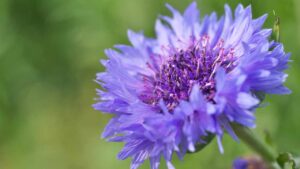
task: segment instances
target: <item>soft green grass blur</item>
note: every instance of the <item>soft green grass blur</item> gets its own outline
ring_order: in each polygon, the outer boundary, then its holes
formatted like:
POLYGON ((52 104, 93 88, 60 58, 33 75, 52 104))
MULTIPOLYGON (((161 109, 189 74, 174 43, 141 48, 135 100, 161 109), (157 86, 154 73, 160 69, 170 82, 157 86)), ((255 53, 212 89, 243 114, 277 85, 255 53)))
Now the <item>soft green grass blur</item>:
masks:
MULTIPOLYGON (((116 159, 116 155, 121 148, 122 144, 106 142, 99 136, 111 116, 94 111, 91 107, 96 96, 95 89, 99 86, 93 81, 96 73, 102 71, 103 67, 99 63, 99 59, 105 58, 103 50, 111 47, 118 42, 128 44, 126 33, 128 28, 136 31, 143 30, 147 36, 154 36, 154 25, 156 17, 160 14, 171 15, 164 5, 166 1, 182 11, 192 0, 175 0, 74 0, 0 0, 0 169, 128 169, 130 160, 120 161, 116 159)), ((280 17, 281 40, 285 45, 286 51, 292 52, 292 59, 287 86, 294 92, 290 96, 269 96, 266 101, 271 104, 257 111, 257 126, 256 133, 263 136, 263 132, 266 128, 273 138, 278 151, 286 151, 290 150, 300 153, 300 90, 299 86, 300 82, 300 0, 295 0, 199 0, 198 3, 202 16, 216 9, 220 17, 225 2, 234 8, 239 1, 246 5, 252 2, 254 16, 257 17, 265 13, 270 13, 265 27, 272 27, 274 22, 273 9, 280 17)), ((226 154, 220 155, 215 141, 201 152, 185 156, 184 161, 174 160, 175 166, 180 169, 229 169, 231 165, 231 160, 240 155, 245 155, 253 153, 242 143, 236 143, 226 135, 223 141, 226 154)), ((140 168, 149 169, 148 162, 140 168)))

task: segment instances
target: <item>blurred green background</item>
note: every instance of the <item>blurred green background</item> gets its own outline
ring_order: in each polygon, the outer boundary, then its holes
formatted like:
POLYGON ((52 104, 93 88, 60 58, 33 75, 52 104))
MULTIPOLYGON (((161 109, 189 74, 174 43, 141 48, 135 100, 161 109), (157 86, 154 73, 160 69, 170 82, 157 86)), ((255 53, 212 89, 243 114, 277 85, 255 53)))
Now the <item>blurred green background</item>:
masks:
MULTIPOLYGON (((189 0, 56 0, 0 0, 0 169, 128 169, 130 160, 120 161, 116 159, 116 155, 121 148, 122 144, 106 142, 99 136, 111 116, 94 111, 91 107, 96 96, 95 91, 98 86, 94 81, 96 72, 101 72, 103 68, 99 63, 99 59, 105 58, 103 50, 112 46, 117 43, 129 43, 126 37, 127 28, 137 31, 143 30, 147 36, 154 37, 154 25, 156 17, 160 14, 171 15, 164 5, 166 1, 181 11, 192 1, 189 0)), ((223 7, 226 2, 233 8, 240 2, 246 5, 252 3, 254 16, 257 17, 265 13, 270 13, 265 27, 272 27, 274 22, 273 9, 280 17, 281 37, 287 51, 292 53, 292 60, 286 85, 294 92, 288 96, 269 96, 266 101, 271 104, 257 111, 257 133, 262 136, 265 129, 273 136, 277 151, 285 151, 290 150, 300 153, 300 113, 299 109, 300 97, 300 58, 300 0, 241 0, 199 0, 198 3, 202 16, 214 10, 218 12, 219 17, 223 12, 223 7)), ((208 169, 231 169, 231 162, 236 156, 251 154, 250 150, 242 143, 236 143, 226 135, 223 141, 225 152, 224 156, 220 154, 215 141, 200 153, 185 156, 184 161, 174 160, 175 166, 179 169, 208 169)), ((150 168, 148 162, 140 168, 146 169, 150 168)))

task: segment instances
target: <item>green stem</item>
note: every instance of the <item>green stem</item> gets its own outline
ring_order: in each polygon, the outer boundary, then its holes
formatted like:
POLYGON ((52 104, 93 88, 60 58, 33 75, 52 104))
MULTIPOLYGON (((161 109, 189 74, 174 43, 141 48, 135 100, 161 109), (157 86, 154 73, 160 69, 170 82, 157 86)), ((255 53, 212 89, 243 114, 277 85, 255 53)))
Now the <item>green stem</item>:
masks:
POLYGON ((239 138, 251 148, 259 154, 260 154, 263 159, 271 164, 275 162, 276 160, 276 155, 271 148, 267 145, 255 135, 253 133, 250 129, 237 124, 232 124, 233 129, 239 138))
POLYGON ((295 157, 296 168, 300 168, 300 157, 296 158, 295 157))

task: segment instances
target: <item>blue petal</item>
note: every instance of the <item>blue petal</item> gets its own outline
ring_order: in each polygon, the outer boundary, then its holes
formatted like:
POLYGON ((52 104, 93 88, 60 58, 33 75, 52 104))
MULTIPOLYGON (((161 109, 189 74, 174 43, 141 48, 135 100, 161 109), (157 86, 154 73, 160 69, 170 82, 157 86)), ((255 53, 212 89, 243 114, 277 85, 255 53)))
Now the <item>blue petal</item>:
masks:
POLYGON ((252 108, 258 104, 259 102, 259 100, 249 94, 244 92, 240 92, 237 96, 237 100, 236 101, 239 105, 240 107, 244 109, 248 109, 252 108))

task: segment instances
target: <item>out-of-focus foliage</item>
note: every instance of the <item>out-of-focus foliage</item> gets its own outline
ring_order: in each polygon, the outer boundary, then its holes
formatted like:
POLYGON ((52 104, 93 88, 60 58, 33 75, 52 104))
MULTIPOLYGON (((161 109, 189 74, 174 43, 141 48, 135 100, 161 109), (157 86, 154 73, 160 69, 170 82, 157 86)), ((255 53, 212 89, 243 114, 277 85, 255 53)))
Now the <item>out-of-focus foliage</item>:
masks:
MULTIPOLYGON (((100 138, 100 133, 110 117, 109 115, 103 115, 93 110, 90 105, 94 103, 96 83, 94 83, 95 74, 104 68, 99 64, 99 59, 105 58, 103 50, 111 47, 116 43, 128 43, 126 36, 127 28, 137 31, 144 30, 145 35, 154 36, 154 25, 156 17, 160 14, 170 15, 164 5, 166 1, 182 11, 192 0, 156 0, 29 0, 0 0, 0 169, 128 169, 130 160, 120 161, 116 160, 116 154, 121 149, 122 144, 107 143, 100 138)), ((280 18, 280 26, 281 40, 285 45, 285 49, 293 54, 287 85, 293 92, 290 96, 272 96, 267 98, 268 106, 257 111, 258 124, 256 132, 263 136, 263 130, 268 129, 274 140, 277 149, 282 152, 291 150, 300 153, 300 115, 298 106, 300 102, 300 58, 300 0, 294 0, 226 0, 199 0, 198 5, 202 15, 216 10, 220 17, 223 12, 223 7, 226 2, 234 8, 239 1, 246 5, 252 3, 253 13, 257 17, 265 13, 269 14, 265 27, 273 27, 274 20, 273 9, 280 18)), ((226 136, 223 141, 226 154, 220 155, 215 141, 199 153, 186 156, 182 162, 174 158, 176 167, 181 169, 200 168, 214 168, 219 169, 230 168, 232 159, 239 155, 244 155, 252 152, 242 143, 236 143, 226 136)), ((147 162, 142 168, 149 168, 147 162)))

